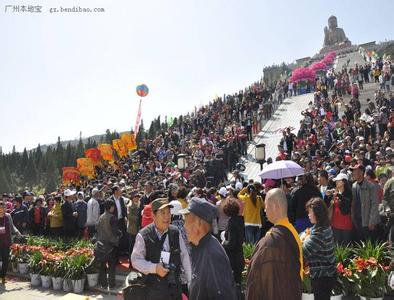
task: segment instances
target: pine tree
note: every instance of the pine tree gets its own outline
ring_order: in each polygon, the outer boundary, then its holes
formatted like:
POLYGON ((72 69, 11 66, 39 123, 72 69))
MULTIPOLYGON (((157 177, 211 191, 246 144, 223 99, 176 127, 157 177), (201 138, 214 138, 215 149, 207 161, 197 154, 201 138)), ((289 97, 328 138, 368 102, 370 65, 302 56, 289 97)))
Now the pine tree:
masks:
POLYGON ((72 162, 75 160, 75 155, 74 155, 72 147, 70 141, 67 145, 65 152, 64 165, 67 166, 71 166, 75 163, 72 162))
POLYGON ((23 173, 24 185, 27 185, 31 187, 37 183, 37 170, 32 155, 30 155, 28 159, 28 161, 23 173))
POLYGON ((76 152, 77 159, 78 158, 84 157, 84 146, 82 141, 82 137, 80 136, 76 152))
POLYGON ((21 158, 19 169, 19 174, 23 174, 25 168, 26 168, 28 161, 28 154, 26 149, 25 147, 21 158))
POLYGON ((56 164, 55 164, 59 169, 63 166, 64 150, 59 136, 58 139, 56 147, 55 156, 55 160, 56 164))
POLYGON ((37 171, 37 181, 38 185, 40 185, 42 177, 43 167, 43 155, 40 144, 38 144, 38 146, 34 152, 34 161, 37 171))
POLYGON ((112 135, 109 129, 106 130, 105 139, 105 143, 112 144, 112 135))
POLYGON ((58 179, 58 174, 57 169, 55 165, 55 163, 53 159, 50 159, 48 163, 47 178, 45 188, 46 192, 49 193, 56 191, 57 187, 58 179))
POLYGON ((142 118, 141 120, 141 125, 140 123, 139 131, 137 135, 136 140, 137 146, 139 146, 139 145, 144 138, 146 133, 145 132, 144 124, 142 118))
POLYGON ((155 127, 156 135, 159 134, 160 134, 161 130, 161 125, 160 116, 158 116, 158 118, 156 120, 155 127))
POLYGON ((154 119, 151 123, 151 124, 148 131, 148 135, 149 139, 153 139, 155 136, 155 121, 154 119))
POLYGON ((5 173, 5 169, 4 162, 0 162, 0 193, 7 193, 11 192, 11 188, 8 180, 5 173))

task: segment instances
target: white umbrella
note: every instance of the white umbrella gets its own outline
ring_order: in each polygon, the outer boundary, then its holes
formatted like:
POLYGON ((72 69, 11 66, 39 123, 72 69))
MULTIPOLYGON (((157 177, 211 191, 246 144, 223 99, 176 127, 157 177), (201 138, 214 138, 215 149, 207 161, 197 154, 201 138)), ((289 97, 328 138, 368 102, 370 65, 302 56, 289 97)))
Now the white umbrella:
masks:
POLYGON ((281 161, 272 162, 274 163, 270 164, 265 168, 257 175, 263 179, 279 179, 298 176, 303 175, 305 171, 302 167, 293 161, 289 160, 279 160, 281 161))

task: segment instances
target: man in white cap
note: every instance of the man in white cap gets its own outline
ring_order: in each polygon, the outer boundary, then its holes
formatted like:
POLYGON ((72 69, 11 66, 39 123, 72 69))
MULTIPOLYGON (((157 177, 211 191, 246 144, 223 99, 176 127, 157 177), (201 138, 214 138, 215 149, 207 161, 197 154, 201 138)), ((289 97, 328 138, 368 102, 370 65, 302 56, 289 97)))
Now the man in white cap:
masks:
POLYGON ((89 200, 87 204, 87 220, 86 225, 88 228, 89 233, 89 237, 93 237, 96 231, 95 226, 97 225, 100 215, 100 207, 99 203, 97 199, 99 192, 98 188, 93 188, 91 193, 92 197, 89 200))
POLYGON ((61 209, 63 218, 63 232, 65 237, 68 238, 72 238, 75 236, 76 232, 76 224, 77 212, 75 212, 73 206, 72 202, 75 194, 77 194, 75 190, 66 189, 64 192, 64 196, 65 202, 61 205, 61 209))

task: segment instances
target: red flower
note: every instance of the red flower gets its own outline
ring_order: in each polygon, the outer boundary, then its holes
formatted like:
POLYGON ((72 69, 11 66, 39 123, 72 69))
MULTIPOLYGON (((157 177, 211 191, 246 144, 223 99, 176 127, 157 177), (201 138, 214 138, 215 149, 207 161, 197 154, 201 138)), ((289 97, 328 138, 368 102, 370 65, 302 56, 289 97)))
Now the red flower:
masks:
POLYGON ((365 260, 359 257, 354 260, 355 264, 355 265, 357 272, 361 272, 365 269, 366 269, 368 265, 365 260))
POLYGON ((342 263, 338 263, 337 266, 337 272, 341 274, 344 272, 344 267, 342 263))

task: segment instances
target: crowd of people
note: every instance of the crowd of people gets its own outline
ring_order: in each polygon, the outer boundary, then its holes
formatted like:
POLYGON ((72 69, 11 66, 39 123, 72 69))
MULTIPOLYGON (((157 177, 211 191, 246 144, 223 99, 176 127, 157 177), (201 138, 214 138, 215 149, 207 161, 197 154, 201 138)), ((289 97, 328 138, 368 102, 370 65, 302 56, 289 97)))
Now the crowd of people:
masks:
MULTIPOLYGON (((3 194, 0 201, 0 235, 8 236, 11 232, 69 238, 92 238, 96 243, 95 252, 101 261, 100 285, 115 288, 115 267, 121 255, 128 255, 130 267, 146 275, 148 299, 180 299, 182 293, 193 299, 235 299, 242 296, 242 272, 244 268, 243 243, 257 244, 249 268, 246 286, 246 298, 251 299, 300 299, 303 264, 309 264, 315 299, 328 299, 334 281, 335 261, 333 254, 334 242, 343 245, 368 239, 375 241, 393 241, 393 223, 394 181, 393 177, 394 155, 394 97, 386 80, 393 77, 393 64, 379 60, 365 65, 346 66, 340 71, 329 70, 324 76, 319 77, 310 89, 314 91, 312 100, 302 114, 299 132, 293 133, 290 127, 283 131, 283 137, 278 147, 278 155, 270 160, 293 160, 305 168, 305 174, 296 178, 285 178, 281 181, 270 179, 259 182, 245 179, 240 171, 239 157, 247 155, 247 147, 284 98, 295 96, 297 92, 296 84, 283 80, 270 87, 260 81, 240 92, 217 99, 208 105, 180 118, 178 123, 152 140, 144 139, 135 152, 110 164, 105 162, 96 168, 96 178, 62 186, 52 193, 36 195, 27 189, 18 194, 3 194), (374 99, 362 99, 365 84, 376 80, 377 69, 385 78, 383 87, 378 78, 374 99), (178 160, 184 157, 187 163, 178 164, 178 160), (229 181, 227 172, 233 172, 229 181), (283 277, 288 284, 283 286, 283 277)), ((8 261, 10 241, 2 238, 0 247, 3 264, 1 276, 4 280, 8 261)))

